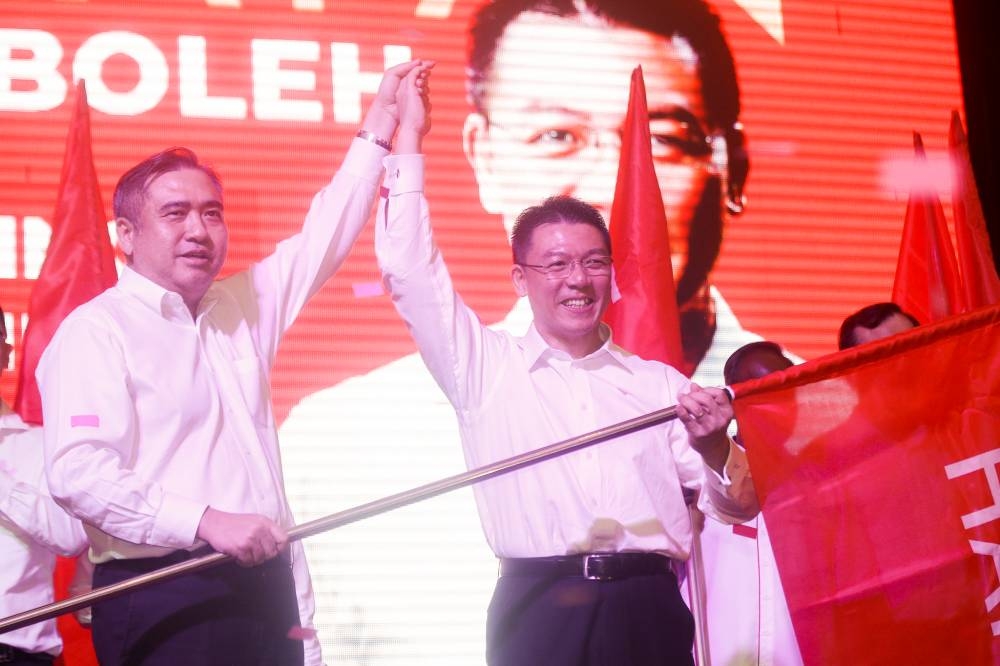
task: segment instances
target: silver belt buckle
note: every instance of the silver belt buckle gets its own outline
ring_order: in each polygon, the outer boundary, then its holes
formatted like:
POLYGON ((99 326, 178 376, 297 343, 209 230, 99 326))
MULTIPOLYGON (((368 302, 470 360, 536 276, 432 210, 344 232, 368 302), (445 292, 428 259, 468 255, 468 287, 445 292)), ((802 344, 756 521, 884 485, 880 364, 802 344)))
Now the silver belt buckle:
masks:
POLYGON ((593 556, 588 554, 583 556, 583 577, 587 580, 607 580, 609 577, 594 573, 593 575, 590 571, 590 566, 591 558, 593 557, 595 562, 599 561, 599 556, 593 556))

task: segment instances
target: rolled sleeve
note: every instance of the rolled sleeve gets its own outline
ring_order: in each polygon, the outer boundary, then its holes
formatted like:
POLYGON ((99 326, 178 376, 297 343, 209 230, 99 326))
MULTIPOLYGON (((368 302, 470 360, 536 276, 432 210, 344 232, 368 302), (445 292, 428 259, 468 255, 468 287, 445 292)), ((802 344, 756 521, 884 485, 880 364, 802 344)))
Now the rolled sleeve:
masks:
POLYGON ((698 508, 704 513, 726 523, 745 522, 758 514, 760 509, 745 452, 729 437, 729 453, 722 475, 705 465, 705 492, 699 495, 698 508))

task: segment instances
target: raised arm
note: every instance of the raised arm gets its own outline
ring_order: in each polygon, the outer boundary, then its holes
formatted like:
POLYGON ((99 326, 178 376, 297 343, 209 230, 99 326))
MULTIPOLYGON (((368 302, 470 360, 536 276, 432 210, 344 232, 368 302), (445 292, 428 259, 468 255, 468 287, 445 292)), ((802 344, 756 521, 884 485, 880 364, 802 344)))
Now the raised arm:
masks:
POLYGON ((477 316, 461 300, 457 294, 440 253, 433 240, 427 203, 424 197, 423 156, 416 153, 430 126, 429 80, 430 62, 409 74, 399 91, 398 104, 401 114, 397 153, 386 159, 386 198, 377 208, 376 252, 385 283, 397 309, 409 328, 428 368, 450 401, 459 410, 474 409, 488 388, 483 380, 488 363, 490 332, 482 326, 477 316))
POLYGON ((274 253, 252 267, 249 273, 235 275, 232 280, 250 280, 250 288, 236 290, 249 300, 241 305, 244 312, 252 313, 255 333, 266 367, 273 363, 281 337, 292 324, 305 304, 333 275, 347 257, 359 234, 370 217, 383 171, 382 160, 388 153, 400 121, 400 107, 396 94, 407 74, 422 66, 422 61, 416 60, 387 69, 379 87, 345 156, 332 180, 314 196, 300 233, 279 243, 274 253))

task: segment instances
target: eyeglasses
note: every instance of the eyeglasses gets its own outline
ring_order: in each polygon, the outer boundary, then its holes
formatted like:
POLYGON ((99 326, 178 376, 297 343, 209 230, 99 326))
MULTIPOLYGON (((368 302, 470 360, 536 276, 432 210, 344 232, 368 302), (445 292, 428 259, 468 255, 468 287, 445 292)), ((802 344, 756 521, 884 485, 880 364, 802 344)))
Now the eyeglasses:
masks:
POLYGON ((555 260, 549 263, 540 265, 521 263, 517 265, 535 270, 541 273, 548 279, 562 279, 571 275, 575 266, 579 265, 586 274, 593 276, 603 276, 611 274, 612 258, 607 256, 595 256, 574 260, 555 260))
MULTIPOLYGON (((601 147, 606 145, 621 146, 620 129, 602 129, 560 118, 548 118, 542 113, 541 117, 528 119, 520 123, 501 124, 493 117, 489 118, 490 125, 508 134, 527 156, 540 159, 555 159, 572 157, 591 147, 601 147)), ((654 161, 669 163, 685 163, 702 161, 711 156, 713 149, 712 140, 694 119, 659 118, 650 120, 651 150, 654 161)))

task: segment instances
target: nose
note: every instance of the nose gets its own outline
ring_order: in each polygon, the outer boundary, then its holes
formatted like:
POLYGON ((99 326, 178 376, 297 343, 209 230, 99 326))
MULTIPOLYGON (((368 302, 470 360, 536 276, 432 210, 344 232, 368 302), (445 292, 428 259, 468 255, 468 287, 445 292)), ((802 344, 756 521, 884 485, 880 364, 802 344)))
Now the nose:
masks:
POLYGON ((207 226, 202 217, 199 211, 191 209, 187 217, 185 230, 187 238, 191 240, 202 240, 208 237, 207 226))
POLYGON ((573 195, 598 209, 607 221, 612 206, 621 151, 621 142, 617 134, 605 132, 586 149, 578 155, 580 168, 573 195))
POLYGON ((572 286, 575 285, 585 285, 590 283, 593 277, 584 269, 582 260, 573 260, 570 265, 570 271, 565 279, 566 283, 572 286))

